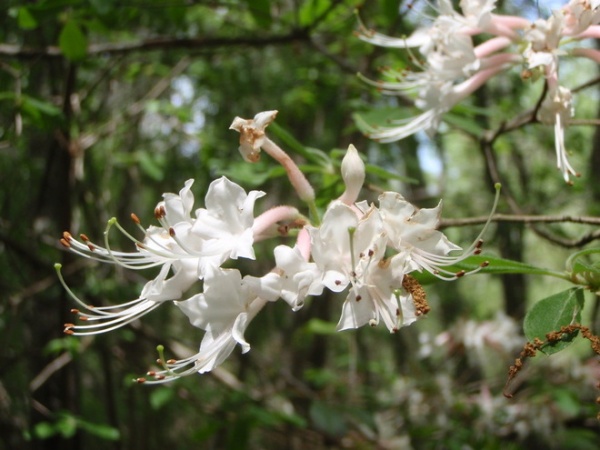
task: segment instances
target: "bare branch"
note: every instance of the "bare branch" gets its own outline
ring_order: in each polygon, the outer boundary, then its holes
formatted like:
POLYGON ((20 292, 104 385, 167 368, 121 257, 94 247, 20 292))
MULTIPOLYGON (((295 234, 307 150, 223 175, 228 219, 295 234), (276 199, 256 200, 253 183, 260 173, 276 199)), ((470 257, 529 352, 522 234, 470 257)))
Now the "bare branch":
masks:
MULTIPOLYGON (((595 225, 600 225, 600 217, 593 217, 585 216, 577 217, 564 215, 544 216, 513 214, 496 214, 492 216, 492 222, 498 222, 521 223, 529 225, 532 231, 544 239, 559 246, 567 248, 572 248, 581 247, 595 240, 600 239, 600 230, 596 230, 585 234, 578 238, 574 239, 564 239, 533 225, 541 223, 573 223, 595 225)), ((487 220, 487 216, 481 216, 477 217, 456 219, 442 219, 438 228, 458 227, 484 224, 487 220)))
MULTIPOLYGON (((230 38, 222 37, 198 38, 181 38, 161 37, 134 42, 122 43, 112 43, 92 44, 88 46, 87 56, 110 56, 142 51, 171 50, 175 49, 204 50, 211 48, 239 46, 262 47, 268 45, 281 45, 301 41, 309 41, 309 31, 305 29, 296 29, 287 34, 279 35, 243 37, 230 38)), ((22 59, 41 58, 60 58, 65 57, 58 46, 50 46, 43 48, 34 48, 8 44, 0 44, 0 56, 22 59)))
MULTIPOLYGON (((527 224, 536 223, 574 223, 596 225, 600 225, 600 217, 596 217, 582 216, 578 217, 565 215, 542 215, 544 216, 536 215, 504 214, 495 214, 491 217, 493 222, 502 222, 523 223, 527 224)), ((487 216, 481 216, 477 217, 456 219, 444 219, 441 221, 440 228, 476 225, 484 224, 488 218, 487 216)))

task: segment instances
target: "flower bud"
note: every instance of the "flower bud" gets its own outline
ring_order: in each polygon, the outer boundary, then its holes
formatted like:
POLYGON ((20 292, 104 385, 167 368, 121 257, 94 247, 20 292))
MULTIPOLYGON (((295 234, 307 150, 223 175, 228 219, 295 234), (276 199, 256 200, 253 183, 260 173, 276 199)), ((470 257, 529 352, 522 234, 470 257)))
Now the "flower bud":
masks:
POLYGON ((341 166, 341 172, 346 188, 339 200, 348 205, 352 205, 357 199, 364 182, 365 176, 365 166, 354 145, 350 144, 346 154, 343 159, 341 166))

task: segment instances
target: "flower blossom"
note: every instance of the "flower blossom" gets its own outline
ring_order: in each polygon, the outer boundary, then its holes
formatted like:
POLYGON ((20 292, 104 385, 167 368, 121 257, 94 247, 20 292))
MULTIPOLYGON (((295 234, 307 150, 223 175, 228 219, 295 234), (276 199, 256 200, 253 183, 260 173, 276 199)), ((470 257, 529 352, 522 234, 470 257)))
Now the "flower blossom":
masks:
POLYGON ((110 219, 105 235, 105 246, 98 245, 82 234, 79 241, 66 231, 60 242, 74 253, 95 260, 120 266, 127 269, 140 270, 156 267, 162 267, 157 276, 143 287, 138 298, 122 305, 90 306, 81 300, 67 287, 70 294, 83 310, 73 309, 83 324, 65 323, 65 331, 70 334, 94 334, 112 330, 136 320, 165 302, 179 299, 196 282, 204 278, 207 267, 220 265, 227 259, 240 257, 253 258, 253 211, 254 201, 265 193, 253 190, 247 195, 241 187, 223 177, 210 184, 206 198, 206 208, 200 208, 195 213, 195 218, 191 217, 194 199, 191 189, 194 180, 188 180, 179 194, 164 193, 164 200, 156 206, 155 215, 161 226, 151 226, 145 231, 136 216, 132 216, 135 222, 145 235, 143 241, 138 240, 125 231, 115 219, 110 219), (137 252, 124 252, 112 250, 108 238, 109 230, 115 226, 136 245, 137 252))
MULTIPOLYGON (((596 0, 572 0, 560 10, 554 11, 548 19, 538 19, 532 22, 525 18, 494 14, 495 0, 461 0, 460 11, 454 10, 449 0, 439 0, 438 14, 429 27, 422 27, 406 38, 392 38, 368 29, 360 22, 357 35, 362 40, 382 47, 407 49, 418 48, 422 61, 410 56, 419 70, 395 70, 387 68, 383 71, 384 81, 373 81, 359 75, 363 80, 389 95, 413 96, 415 105, 424 112, 416 116, 401 120, 392 120, 384 126, 367 124, 359 116, 358 123, 369 137, 384 143, 396 141, 422 131, 432 134, 437 130, 445 114, 494 77, 514 67, 525 68, 523 79, 535 80, 541 77, 547 84, 543 104, 556 103, 556 92, 565 92, 566 87, 560 87, 559 68, 563 55, 578 56, 600 61, 600 52, 578 44, 583 39, 600 37, 600 2, 596 0), (475 46, 472 37, 478 35, 485 39, 475 46)), ((559 121, 542 119, 547 113, 540 110, 540 121, 554 125, 558 165, 565 180, 569 183, 571 175, 577 175, 568 162, 564 140, 565 128, 569 121, 565 120, 566 110, 572 110, 572 106, 564 108, 559 121)))
POLYGON ((197 354, 179 361, 164 362, 166 369, 152 374, 159 380, 178 377, 197 372, 203 373, 211 370, 224 361, 238 344, 242 347, 242 353, 250 351, 250 344, 244 339, 244 333, 250 322, 268 301, 278 300, 280 293, 280 279, 276 274, 270 273, 261 278, 248 276, 242 277, 238 270, 212 267, 207 270, 204 292, 193 296, 186 300, 175 303, 189 319, 192 325, 206 331, 197 354))
POLYGON ((573 115, 572 94, 570 90, 561 86, 557 86, 549 92, 543 102, 538 113, 539 118, 542 123, 554 124, 555 134, 555 141, 556 161, 557 167, 563 175, 565 182, 570 183, 569 175, 579 176, 567 159, 567 152, 564 140, 564 129, 573 115))
MULTIPOLYGON (((155 216, 160 225, 143 228, 136 215, 131 216, 144 235, 142 242, 133 237, 114 218, 109 221, 103 246, 94 243, 84 234, 79 241, 66 232, 60 242, 71 251, 84 257, 134 270, 160 267, 159 273, 143 287, 137 299, 120 305, 89 306, 73 293, 62 278, 60 265, 56 265, 61 283, 82 309, 73 309, 82 323, 65 323, 65 334, 89 335, 113 330, 136 320, 166 302, 173 302, 194 327, 204 331, 198 352, 182 359, 165 359, 160 345, 158 367, 137 382, 160 383, 194 373, 206 373, 223 363, 239 345, 243 354, 251 349, 244 335, 250 323, 267 304, 282 299, 295 311, 303 307, 306 298, 320 296, 326 288, 333 293, 346 292, 337 327, 339 331, 383 323, 391 333, 414 322, 429 311, 424 289, 410 273, 426 270, 444 280, 459 278, 466 272, 453 272, 444 268, 480 251, 480 240, 458 256, 448 255, 459 248, 437 230, 441 207, 419 210, 397 193, 385 192, 379 198, 378 206, 359 199, 365 178, 365 166, 355 147, 350 145, 341 165, 344 193, 329 203, 321 222, 310 223, 295 207, 284 205, 275 206, 254 218, 254 206, 257 199, 265 195, 262 191, 246 191, 223 176, 209 184, 203 207, 194 210, 193 181, 188 180, 178 194, 166 193, 155 209, 155 216), (275 237, 288 237, 288 233, 296 238, 295 246, 279 245, 274 248, 272 269, 262 276, 244 275, 239 269, 221 267, 228 261, 240 258, 255 259, 254 242, 275 237), (110 246, 108 234, 114 226, 135 243, 136 252, 115 251, 110 246), (196 293, 186 298, 186 293, 197 283, 196 293)), ((263 133, 263 144, 273 156, 274 151, 290 173, 295 174, 299 169, 281 149, 273 150, 274 145, 263 133)), ((299 181, 295 176, 289 177, 292 184, 299 181)))

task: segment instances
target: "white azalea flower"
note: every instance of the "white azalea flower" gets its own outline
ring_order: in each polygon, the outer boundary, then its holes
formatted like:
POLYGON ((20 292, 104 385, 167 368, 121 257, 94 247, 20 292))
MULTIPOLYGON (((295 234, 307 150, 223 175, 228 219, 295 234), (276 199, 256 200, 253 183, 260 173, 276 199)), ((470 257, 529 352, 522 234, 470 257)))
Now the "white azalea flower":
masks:
POLYGON ((281 279, 273 272, 261 278, 247 276, 243 278, 238 270, 209 267, 206 274, 204 292, 196 295, 187 300, 175 303, 188 317, 192 325, 206 331, 197 354, 185 359, 176 361, 162 361, 166 369, 152 373, 156 381, 165 381, 197 372, 202 373, 210 371, 223 362, 231 353, 237 344, 241 345, 242 353, 250 351, 250 345, 245 339, 244 334, 250 322, 268 301, 278 300, 281 290, 281 279))
POLYGON ((565 17, 565 35, 576 35, 586 30, 591 26, 600 23, 600 0, 572 0, 563 8, 562 12, 565 17))
POLYGON ((461 248, 449 241, 445 235, 436 229, 439 223, 441 211, 441 202, 434 208, 427 208, 419 209, 404 199, 401 194, 393 192, 386 192, 379 197, 379 208, 389 245, 402 254, 406 261, 408 272, 415 270, 420 271, 425 270, 442 279, 454 279, 465 274, 464 272, 457 273, 448 271, 442 267, 457 263, 473 254, 478 254, 482 243, 478 238, 470 248, 458 256, 447 256, 452 251, 461 250, 461 248))
POLYGON ((546 76, 551 77, 558 72, 558 55, 565 53, 559 49, 560 41, 563 35, 564 15, 555 12, 548 20, 540 19, 536 20, 524 34, 525 41, 529 43, 523 54, 527 62, 529 68, 534 68, 543 65, 546 69, 546 76))
POLYGON ((338 330, 361 327, 366 324, 376 325, 381 319, 392 333, 397 331, 401 326, 411 324, 415 317, 414 306, 402 289, 404 267, 402 259, 393 259, 393 264, 384 260, 387 238, 384 233, 383 223, 376 208, 370 208, 360 219, 351 207, 336 200, 327 208, 321 228, 309 228, 311 239, 313 260, 323 275, 323 284, 332 291, 340 292, 351 286, 343 306, 341 316, 337 326, 338 330))
MULTIPOLYGON (((79 324, 65 323, 65 333, 78 335, 102 333, 118 328, 135 320, 156 308, 165 301, 177 300, 202 276, 199 270, 200 253, 197 240, 183 236, 175 238, 174 230, 192 227, 190 213, 194 200, 190 189, 194 180, 188 180, 179 194, 164 194, 165 201, 158 203, 155 213, 163 227, 149 227, 142 242, 138 241, 123 229, 114 218, 110 220, 105 235, 105 245, 101 246, 93 242, 85 235, 81 235, 81 241, 77 240, 69 232, 65 232, 61 241, 63 245, 73 252, 88 258, 107 263, 115 264, 128 269, 139 270, 162 266, 159 274, 145 285, 137 299, 120 305, 98 306, 90 306, 78 298, 67 286, 59 272, 60 280, 81 308, 72 310, 83 322, 79 324), (136 244, 137 252, 127 252, 115 251, 110 248, 108 237, 109 230, 115 225, 136 244)), ((133 217, 140 227, 138 219, 133 217)))
POLYGON ((202 240, 201 251, 203 255, 214 256, 219 265, 229 258, 234 259, 241 257, 255 259, 253 247, 253 226, 254 218, 253 211, 255 200, 265 195, 263 191, 251 191, 247 194, 240 186, 223 177, 221 177, 210 184, 205 201, 206 208, 196 210, 196 219, 190 232, 202 240))
POLYGON ((291 306, 293 311, 297 311, 303 307, 306 296, 313 296, 320 295, 323 290, 323 285, 321 281, 322 273, 315 263, 306 261, 298 246, 292 248, 281 244, 274 249, 274 254, 276 263, 277 271, 281 277, 281 297, 291 306))
POLYGON ((81 241, 76 239, 69 233, 64 233, 62 241, 63 245, 73 252, 94 260, 118 265, 127 269, 140 270, 162 266, 159 274, 144 286, 138 298, 120 305, 90 306, 76 296, 67 286, 61 275, 60 279, 80 308, 72 311, 80 317, 81 324, 65 323, 65 332, 69 334, 94 334, 109 331, 134 321, 165 302, 180 299, 193 284, 203 277, 207 267, 219 265, 229 258, 235 259, 241 257, 254 258, 253 245, 253 209, 255 200, 265 194, 259 191, 252 191, 248 194, 239 186, 223 177, 210 184, 205 202, 206 208, 197 209, 195 218, 190 217, 194 201, 191 189, 194 180, 188 180, 179 194, 164 193, 164 200, 156 206, 155 215, 162 227, 151 226, 145 231, 135 217, 136 222, 145 234, 143 241, 138 241, 121 227, 115 219, 111 219, 106 232, 104 246, 94 243, 86 235, 81 235, 81 241), (136 244, 137 252, 124 252, 111 250, 107 233, 115 225, 136 244))
POLYGON ((572 103, 572 94, 570 90, 558 85, 555 89, 551 89, 547 94, 539 110, 539 119, 544 123, 554 125, 555 135, 555 148, 557 163, 557 167, 561 172, 565 181, 570 184, 570 175, 579 176, 568 161, 567 152, 564 141, 564 130, 570 119, 573 117, 574 111, 572 103))

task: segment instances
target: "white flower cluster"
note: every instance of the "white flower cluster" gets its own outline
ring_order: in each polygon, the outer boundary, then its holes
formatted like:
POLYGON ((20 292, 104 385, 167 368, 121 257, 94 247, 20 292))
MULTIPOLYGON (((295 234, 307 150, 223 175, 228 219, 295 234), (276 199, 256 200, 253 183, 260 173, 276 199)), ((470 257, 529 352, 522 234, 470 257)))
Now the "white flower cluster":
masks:
POLYGON ((365 28, 362 24, 358 33, 360 39, 378 46, 408 49, 417 47, 424 60, 418 63, 423 71, 415 72, 384 69, 384 76, 395 81, 366 81, 386 93, 393 94, 416 91, 416 106, 425 111, 420 116, 397 122, 392 127, 374 127, 364 124, 371 138, 384 142, 400 140, 419 131, 435 133, 443 115, 497 74, 513 67, 525 67, 521 74, 524 79, 545 78, 547 89, 537 117, 541 122, 554 125, 557 165, 566 182, 570 182, 570 175, 578 175, 568 161, 564 140, 564 129, 574 114, 571 91, 559 83, 559 58, 567 55, 584 57, 600 63, 600 51, 578 44, 586 38, 600 38, 600 0, 571 0, 560 10, 554 11, 549 19, 539 19, 533 22, 521 17, 493 14, 496 0, 460 0, 461 12, 454 10, 450 0, 438 0, 439 14, 429 27, 417 29, 412 35, 405 38, 392 38, 365 28), (473 44, 473 36, 478 36, 480 44, 473 44))
MULTIPOLYGON (((133 219, 145 235, 141 242, 125 231, 114 218, 109 222, 103 247, 82 234, 79 240, 65 232, 61 244, 79 255, 131 269, 161 268, 158 275, 144 286, 138 298, 122 305, 90 306, 78 298, 66 285, 57 266, 60 280, 81 308, 73 310, 81 322, 65 324, 65 333, 73 335, 96 334, 112 330, 136 320, 165 302, 172 301, 189 319, 192 325, 205 331, 198 353, 183 360, 161 361, 162 370, 150 372, 154 383, 197 372, 207 372, 223 362, 239 343, 243 353, 251 348, 243 335, 249 324, 267 303, 283 299, 294 311, 301 308, 308 296, 318 296, 326 289, 335 292, 348 291, 337 328, 341 330, 379 324, 381 320, 392 333, 429 311, 423 288, 409 273, 425 270, 442 279, 453 279, 463 276, 466 272, 452 272, 443 268, 480 252, 481 243, 479 239, 459 256, 449 256, 450 251, 461 250, 437 230, 441 206, 429 209, 418 209, 394 191, 381 194, 377 205, 357 200, 365 178, 365 166, 352 144, 342 162, 342 175, 346 188, 345 193, 326 208, 321 225, 312 225, 294 207, 278 205, 255 218, 253 212, 256 200, 266 194, 260 191, 245 192, 240 186, 223 177, 211 182, 202 208, 194 209, 194 199, 191 189, 193 180, 188 180, 178 194, 167 193, 155 209, 155 216, 160 225, 144 229, 134 214, 133 219), (287 233, 291 227, 298 229, 296 244, 292 247, 281 244, 274 249, 274 268, 262 277, 244 275, 237 269, 222 267, 227 260, 240 258, 255 259, 254 242, 287 233), (136 244, 136 252, 122 252, 111 250, 107 236, 111 227, 117 227, 136 244), (185 299, 186 291, 202 281, 202 292, 185 299)), ((265 123, 245 121, 258 126, 241 129, 265 141, 264 129, 276 115, 271 114, 271 119, 265 123)), ((241 136, 243 145, 253 148, 251 153, 257 156, 260 148, 254 148, 251 137, 241 136)), ((295 168, 288 172, 298 175, 295 168)))

